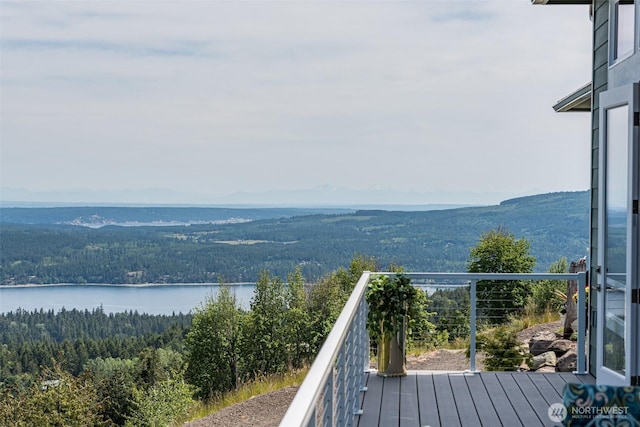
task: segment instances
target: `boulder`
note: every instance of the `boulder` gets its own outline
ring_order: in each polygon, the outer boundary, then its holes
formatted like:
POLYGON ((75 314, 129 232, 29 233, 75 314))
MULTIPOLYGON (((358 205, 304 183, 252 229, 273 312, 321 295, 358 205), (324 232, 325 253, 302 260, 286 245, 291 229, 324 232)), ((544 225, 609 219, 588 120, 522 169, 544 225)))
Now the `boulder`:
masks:
POLYGON ((555 352, 551 351, 547 351, 547 352, 537 355, 533 357, 532 362, 531 370, 537 371, 539 369, 544 366, 548 366, 555 367, 557 360, 555 352))
POLYGON ((537 373, 554 373, 556 372, 556 368, 552 366, 543 366, 536 370, 537 373))
POLYGON ((574 350, 574 352, 577 347, 577 343, 574 341, 562 339, 551 342, 548 348, 549 351, 554 351, 557 357, 559 357, 566 353, 567 351, 574 350))
POLYGON ((557 335, 553 332, 549 331, 542 331, 537 333, 530 339, 529 344, 529 350, 532 355, 535 356, 539 355, 548 351, 549 346, 558 339, 557 335))
POLYGON ((557 360, 556 366, 556 370, 560 372, 571 372, 576 370, 577 362, 577 354, 574 350, 570 350, 557 360))

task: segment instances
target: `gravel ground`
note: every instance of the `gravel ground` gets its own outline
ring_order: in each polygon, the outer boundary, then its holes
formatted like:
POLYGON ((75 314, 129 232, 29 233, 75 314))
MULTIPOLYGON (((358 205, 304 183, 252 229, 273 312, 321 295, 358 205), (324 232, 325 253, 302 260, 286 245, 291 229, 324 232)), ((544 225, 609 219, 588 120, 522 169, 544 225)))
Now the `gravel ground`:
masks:
POLYGON ((192 427, 241 427, 245 426, 258 427, 267 427, 278 426, 297 390, 297 387, 292 386, 261 395, 253 397, 248 400, 221 410, 204 418, 185 424, 185 426, 192 427))

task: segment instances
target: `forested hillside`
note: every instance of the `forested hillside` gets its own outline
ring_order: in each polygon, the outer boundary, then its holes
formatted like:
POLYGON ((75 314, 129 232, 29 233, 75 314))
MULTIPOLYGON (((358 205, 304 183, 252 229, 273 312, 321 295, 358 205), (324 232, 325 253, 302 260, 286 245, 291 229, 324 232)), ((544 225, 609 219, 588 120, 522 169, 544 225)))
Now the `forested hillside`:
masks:
POLYGON ((374 257, 383 265, 391 263, 402 265, 409 271, 464 271, 470 249, 484 232, 499 226, 531 242, 531 253, 537 260, 536 271, 545 271, 551 263, 563 257, 573 260, 587 255, 589 232, 589 192, 572 192, 541 195, 509 200, 495 206, 420 212, 365 210, 350 213, 291 216, 238 223, 215 224, 211 223, 160 227, 147 226, 131 227, 109 226, 90 228, 70 225, 1 223, 0 277, 4 284, 43 283, 141 283, 228 282, 255 281, 262 271, 267 270, 282 277, 299 265, 306 280, 314 280, 334 270, 358 253, 374 257))

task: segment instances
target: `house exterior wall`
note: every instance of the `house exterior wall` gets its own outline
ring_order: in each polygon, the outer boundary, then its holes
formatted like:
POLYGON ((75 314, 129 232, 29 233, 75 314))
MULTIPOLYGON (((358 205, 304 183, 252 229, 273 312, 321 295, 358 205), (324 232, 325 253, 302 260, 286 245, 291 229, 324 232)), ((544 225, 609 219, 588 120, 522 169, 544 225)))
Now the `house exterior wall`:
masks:
MULTIPOLYGON (((599 180, 598 170, 599 156, 599 94, 608 89, 608 49, 609 27, 609 0, 595 0, 593 7, 593 33, 592 106, 591 113, 592 117, 591 150, 591 218, 590 243, 590 278, 596 278, 595 268, 598 264, 598 202, 599 194, 598 190, 599 180)), ((590 330, 589 351, 589 371, 595 375, 597 342, 596 329, 596 303, 595 298, 590 303, 589 326, 590 330)), ((591 291, 590 298, 596 296, 591 291)))

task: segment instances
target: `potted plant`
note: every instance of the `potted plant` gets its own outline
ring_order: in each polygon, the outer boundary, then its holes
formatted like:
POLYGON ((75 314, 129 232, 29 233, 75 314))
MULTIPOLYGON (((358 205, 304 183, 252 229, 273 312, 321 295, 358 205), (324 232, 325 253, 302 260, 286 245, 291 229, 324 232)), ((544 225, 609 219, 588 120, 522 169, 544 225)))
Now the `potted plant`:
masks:
POLYGON ((377 343, 378 353, 378 376, 406 376, 405 357, 405 340, 407 325, 411 318, 415 318, 418 308, 417 289, 411 285, 410 280, 406 275, 398 274, 393 278, 386 275, 382 275, 375 277, 369 282, 366 294, 366 300, 369 306, 367 325, 371 340, 377 343))

